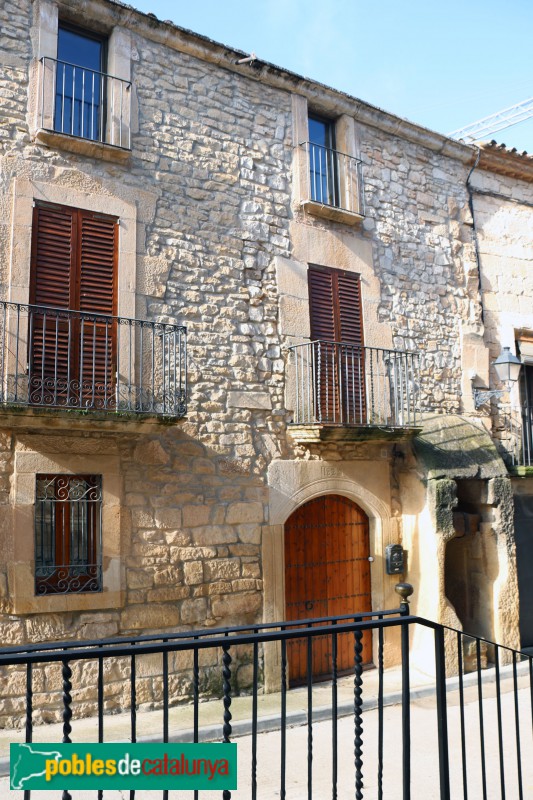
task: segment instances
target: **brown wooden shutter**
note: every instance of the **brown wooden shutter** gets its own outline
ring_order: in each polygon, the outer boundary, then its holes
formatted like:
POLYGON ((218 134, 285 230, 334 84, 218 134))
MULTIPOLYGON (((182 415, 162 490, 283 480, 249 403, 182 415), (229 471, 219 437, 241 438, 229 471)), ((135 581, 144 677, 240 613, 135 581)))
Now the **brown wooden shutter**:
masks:
POLYGON ((116 314, 117 296, 117 282, 118 228, 116 220, 87 212, 80 212, 80 245, 79 296, 78 307, 81 312, 95 312, 105 317, 97 317, 92 321, 82 321, 80 332, 80 376, 83 386, 83 394, 85 401, 98 406, 108 406, 115 402, 114 391, 116 364, 116 348, 117 328, 116 321, 110 318, 116 314))
POLYGON ((310 305, 311 339, 316 342, 314 346, 314 367, 316 416, 320 422, 336 422, 339 416, 339 398, 336 391, 338 386, 336 350, 335 293, 334 275, 332 271, 309 266, 308 277, 310 305))
POLYGON ((76 210, 38 206, 34 208, 30 292, 30 303, 36 307, 29 311, 29 339, 31 343, 29 358, 29 402, 40 404, 54 404, 60 394, 63 398, 73 374, 69 341, 69 317, 62 317, 56 312, 44 309, 70 309, 74 298, 74 278, 76 266, 76 239, 77 219, 76 210))
POLYGON ((315 346, 315 378, 316 416, 320 422, 344 424, 359 424, 364 421, 366 409, 364 371, 363 329, 362 322, 360 280, 357 274, 310 265, 308 274, 310 305, 311 339, 321 342, 315 346))
POLYGON ((337 273, 336 277, 337 287, 337 308, 339 341, 352 345, 363 345, 360 281, 359 276, 352 273, 337 273))
POLYGON ((335 341, 336 335, 335 317, 334 276, 332 271, 309 267, 308 277, 309 287, 311 331, 311 338, 331 342, 335 341))
POLYGON ((79 311, 97 312, 111 316, 116 313, 116 271, 117 249, 117 224, 116 220, 85 212, 80 212, 81 222, 79 305, 79 311))
POLYGON ((37 305, 64 309, 71 308, 74 301, 72 277, 74 273, 76 256, 75 247, 77 217, 75 209, 52 208, 36 206, 33 214, 32 271, 30 289, 30 303, 37 305))
POLYGON ((118 225, 116 219, 81 210, 62 207, 35 206, 32 248, 32 269, 30 302, 36 306, 30 314, 30 402, 41 404, 103 407, 115 402, 114 391, 116 364, 116 322, 112 317, 116 314, 117 292, 118 225), (62 315, 45 311, 43 307, 98 314, 104 317, 87 318, 76 314, 62 315))

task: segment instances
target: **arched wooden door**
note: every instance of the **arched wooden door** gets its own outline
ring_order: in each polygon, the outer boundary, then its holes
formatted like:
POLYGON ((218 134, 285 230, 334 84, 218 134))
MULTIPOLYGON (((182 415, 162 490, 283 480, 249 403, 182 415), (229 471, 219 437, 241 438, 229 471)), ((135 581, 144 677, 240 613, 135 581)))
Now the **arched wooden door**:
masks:
MULTIPOLYGON (((285 525, 285 574, 286 618, 292 620, 352 614, 371 610, 368 516, 352 501, 339 495, 327 495, 309 501, 292 513, 285 525)), ((303 682, 307 675, 307 646, 304 640, 288 640, 287 653, 291 683, 303 682)), ((332 669, 331 637, 316 637, 312 649, 312 671, 315 678, 328 677, 332 669)), ((345 634, 338 639, 337 668, 340 672, 354 667, 353 635, 345 634)), ((371 661, 371 632, 365 632, 363 639, 363 663, 371 661)))

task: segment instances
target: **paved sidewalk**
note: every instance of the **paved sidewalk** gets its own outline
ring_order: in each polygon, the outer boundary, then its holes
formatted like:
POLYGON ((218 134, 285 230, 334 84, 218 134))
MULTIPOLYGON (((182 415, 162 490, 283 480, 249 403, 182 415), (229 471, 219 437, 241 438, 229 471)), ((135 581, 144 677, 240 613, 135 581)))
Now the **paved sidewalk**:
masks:
MULTIPOLYGON (((411 669, 411 717, 413 780, 421 794, 413 793, 413 800, 438 798, 438 753, 433 678, 411 669)), ((280 753, 280 693, 258 697, 259 730, 263 731, 258 738, 258 797, 267 800, 279 797, 280 753)), ((307 687, 288 691, 287 708, 288 797, 292 800, 307 798, 307 687)), ((401 668, 394 668, 384 672, 385 737, 386 759, 383 782, 392 788, 383 796, 396 800, 401 796, 401 783, 394 789, 394 780, 401 780, 401 668)), ((313 686, 313 777, 317 799, 331 796, 331 683, 313 686)), ((339 679, 338 693, 339 775, 339 800, 354 797, 354 766, 353 677, 339 679)), ((377 710, 378 670, 370 669, 363 673, 363 704, 365 800, 376 797, 377 710)), ((251 800, 251 697, 234 698, 231 707, 234 736, 238 738, 239 790, 231 795, 237 800, 251 800)), ((447 680, 450 735, 450 763, 456 768, 461 759, 458 715, 457 678, 447 680)), ((221 740, 222 701, 200 703, 200 726, 202 740, 221 740)), ((479 705, 477 699, 477 673, 470 673, 464 679, 469 743, 477 736, 479 705)), ((170 709, 170 741, 191 741, 192 707, 188 705, 170 709)), ((501 669, 502 704, 508 741, 513 742, 512 729, 514 703, 512 673, 508 666, 501 669)), ((161 740, 162 711, 139 713, 137 717, 138 740, 161 740)), ((489 758, 487 764, 488 798, 499 797, 499 762, 493 733, 488 745, 489 758)), ((130 714, 105 716, 105 739, 128 741, 130 714)), ((485 723, 494 730, 494 668, 482 672, 485 723)), ((97 728, 95 719, 76 720, 74 710, 72 737, 74 741, 97 741, 97 728)), ((477 743, 471 749, 469 770, 473 783, 469 790, 469 800, 483 797, 480 780, 479 747, 477 743)), ((0 731, 0 752, 4 775, 8 770, 8 746, 11 741, 24 741, 24 731, 0 731)), ((62 733, 60 724, 35 728, 34 741, 61 742, 62 733)), ((0 797, 22 800, 22 792, 8 792, 8 777, 0 779, 0 797)), ((516 770, 508 770, 509 798, 517 797, 516 770)), ((160 799, 161 792, 136 792, 136 800, 160 799)), ((193 792, 171 791, 170 800, 190 800, 193 792)), ((95 800, 96 792, 75 792, 73 800, 95 800)), ((129 798, 129 792, 105 792, 106 800, 129 798)), ((533 776, 528 775, 523 797, 533 797, 533 776)), ((451 797, 462 796, 461 777, 456 769, 453 779, 457 793, 451 797)), ((519 685, 527 680, 526 663, 518 665, 519 685)), ((529 689, 521 688, 520 706, 530 703, 529 689)), ((31 800, 52 800, 49 792, 34 792, 31 800)), ((533 769, 533 751, 531 747, 524 754, 524 763, 533 769)), ((202 800, 218 797, 220 793, 201 792, 202 800)), ((510 755, 512 763, 517 764, 514 750, 510 755)))
MULTIPOLYGON (((221 740, 223 707, 222 700, 200 701, 199 710, 200 740, 205 741, 221 740)), ((192 741, 193 711, 192 703, 171 708, 169 712, 170 741, 181 742, 192 741)), ((258 727, 260 731, 277 730, 280 724, 281 694, 277 692, 258 696, 258 727)), ((251 732, 252 700, 251 696, 233 697, 231 707, 233 736, 247 735, 251 732)), ((307 723, 307 687, 303 686, 287 691, 287 725, 297 725, 307 723)), ((137 713, 137 740, 161 741, 163 723, 161 710, 137 713)), ((106 741, 130 741, 130 717, 129 713, 106 715, 104 719, 104 736, 106 741)), ((318 721, 331 718, 331 681, 313 685, 312 703, 313 707, 313 720, 318 721)), ((72 740, 82 742, 97 741, 97 722, 95 718, 76 719, 76 708, 73 702, 72 740)), ((388 705, 399 702, 401 698, 401 667, 384 670, 384 702, 388 705)), ((338 679, 338 716, 353 715, 353 675, 338 679)), ((0 775, 8 773, 9 743, 14 742, 24 742, 24 729, 0 730, 0 775)), ((363 671, 363 688, 364 708, 368 710, 377 706, 378 686, 378 669, 371 668, 363 671)), ((60 742, 62 738, 62 724, 50 724, 35 727, 33 737, 34 742, 60 742)), ((411 675, 412 696, 432 690, 433 678, 413 669, 411 675)))

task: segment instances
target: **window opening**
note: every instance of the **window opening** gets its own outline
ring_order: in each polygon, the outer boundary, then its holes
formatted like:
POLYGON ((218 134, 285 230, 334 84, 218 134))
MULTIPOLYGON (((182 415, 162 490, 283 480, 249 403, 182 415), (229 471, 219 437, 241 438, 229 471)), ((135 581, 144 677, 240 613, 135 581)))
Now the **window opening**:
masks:
POLYGON ((310 115, 308 120, 309 138, 309 159, 311 194, 312 201, 334 206, 339 206, 339 188, 337 155, 335 147, 335 126, 333 121, 310 115))
POLYGON ((58 42, 55 103, 54 114, 54 130, 71 135, 87 139, 103 141, 105 129, 105 109, 106 77, 104 73, 105 65, 105 40, 87 32, 60 25, 58 32, 58 42))
POLYGON ((101 550, 102 522, 102 477, 97 475, 63 475, 37 474, 36 479, 35 533, 35 595, 98 592, 102 591, 102 565, 101 550))
POLYGON ((116 307, 117 297, 118 224, 116 219, 88 211, 58 206, 37 205, 34 210, 30 292, 28 382, 30 404, 41 405, 111 409, 116 405, 115 389, 118 364, 116 307))
POLYGON ((357 274, 319 266, 311 265, 308 272, 310 307, 311 337, 314 350, 315 395, 316 415, 319 422, 346 424, 360 424, 365 421, 367 408, 365 386, 365 355, 363 334, 360 278, 357 274))

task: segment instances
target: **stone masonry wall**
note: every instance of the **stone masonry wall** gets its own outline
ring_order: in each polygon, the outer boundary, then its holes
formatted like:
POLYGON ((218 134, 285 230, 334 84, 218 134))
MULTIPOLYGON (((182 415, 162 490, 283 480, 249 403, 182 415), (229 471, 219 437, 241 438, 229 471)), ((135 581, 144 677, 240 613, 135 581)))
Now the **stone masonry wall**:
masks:
POLYGON ((422 410, 449 413, 459 410, 461 390, 461 325, 464 320, 480 320, 480 309, 476 286, 471 290, 468 279, 476 269, 465 184, 467 173, 464 165, 401 139, 375 130, 368 130, 361 134, 361 150, 365 171, 366 229, 371 231, 374 251, 374 264, 382 286, 379 320, 391 323, 394 348, 417 352, 421 355, 420 380, 422 410))
MULTIPOLYGON (((474 209, 481 262, 481 285, 484 313, 484 342, 488 350, 490 363, 494 361, 506 345, 515 353, 515 341, 521 330, 533 336, 533 280, 531 272, 533 247, 533 187, 528 183, 477 170, 472 177, 474 192, 474 209)), ((502 453, 521 464, 521 415, 519 410, 520 396, 519 386, 515 386, 510 396, 503 397, 498 406, 484 405, 477 412, 484 417, 489 428, 492 420, 493 433, 502 446, 502 453)), ((490 388, 501 388, 493 368, 490 374, 490 388)))
MULTIPOLYGON (((27 106, 32 10, 30 2, 0 10, 10 16, 3 62, 13 67, 2 75, 2 136, 0 140, 1 268, 2 299, 9 296, 13 190, 21 177, 91 195, 116 196, 135 202, 138 210, 137 243, 137 317, 186 323, 189 343, 189 414, 185 424, 164 426, 152 436, 94 434, 94 439, 119 453, 123 483, 122 539, 124 607, 93 611, 87 594, 85 611, 13 616, 4 562, 0 568, 4 615, 0 617, 1 644, 93 638, 259 621, 262 615, 261 527, 266 520, 266 466, 283 448, 283 364, 276 331, 277 310, 273 258, 288 253, 290 96, 135 35, 132 48, 133 82, 138 119, 130 165, 123 166, 40 146, 30 141, 27 106)), ((0 502, 7 503, 14 482, 11 434, 0 430, 2 441, 0 502)), ((37 705, 48 721, 55 718, 52 669, 36 676, 37 705)), ((3 683, 0 712, 5 724, 15 724, 20 680, 15 674, 3 683)), ((161 663, 141 668, 141 703, 155 702, 148 685, 161 686, 161 663)), ((219 680, 217 655, 203 658, 203 691, 219 680)), ((116 684, 108 680, 109 708, 119 708, 126 690, 117 669, 116 684)), ((247 657, 237 656, 234 666, 235 686, 247 687, 247 657)), ((176 683, 190 688, 190 669, 186 677, 173 679, 175 699, 186 693, 176 683)), ((49 451, 44 427, 28 446, 49 451)), ((78 702, 94 702, 94 693, 88 684, 78 702)), ((8 513, 0 522, 5 539, 11 535, 8 513)), ((79 707, 80 713, 89 713, 93 706, 79 707)), ((69 432, 68 418, 60 424, 69 432)))
MULTIPOLYGON (((254 622, 262 619, 263 593, 261 555, 262 526, 268 523, 267 465, 278 458, 352 458, 354 448, 307 449, 295 447, 287 436, 284 402, 285 361, 279 332, 275 258, 292 256, 289 234, 292 150, 291 93, 180 51, 174 45, 185 34, 169 33, 165 44, 157 41, 148 21, 141 22, 117 5, 117 20, 130 28, 134 121, 130 163, 118 164, 39 145, 31 140, 28 105, 31 47, 32 4, 27 0, 0 6, 1 43, 0 206, 0 299, 9 297, 10 264, 19 244, 12 242, 13 206, 17 182, 23 179, 89 196, 120 198, 137 209, 137 233, 136 260, 136 317, 187 324, 189 340, 189 411, 186 421, 143 435, 87 429, 82 435, 116 448, 122 477, 122 579, 125 592, 125 607, 93 611, 88 596, 86 611, 11 616, 4 564, 0 564, 0 588, 5 602, 0 624, 2 643, 88 638, 254 622)), ((461 324, 466 318, 478 325, 480 316, 465 183, 466 165, 372 127, 360 127, 361 155, 364 163, 367 219, 352 235, 373 241, 374 269, 381 282, 379 318, 391 325, 393 346, 422 353, 422 406, 452 412, 460 409, 461 324)), ((14 481, 11 432, 3 429, 0 422, 0 511, 7 507, 14 481)), ((0 693, 0 715, 12 713, 18 678, 14 677, 0 693)), ((162 669, 154 662, 147 668, 145 702, 153 702, 162 669)), ((249 673, 246 653, 235 667, 237 685, 246 688, 249 673)), ((82 23, 90 4, 70 0, 82 23)), ((124 691, 117 665, 116 709, 124 691)), ((6 541, 11 534, 8 513, 0 523, 6 541)), ((401 497, 393 490, 394 516, 400 517, 401 497)), ((42 701, 57 677, 41 682, 42 701)), ((185 695, 188 678, 182 676, 175 696, 185 695)), ((328 223, 329 229, 345 233, 345 227, 328 223)), ((217 658, 203 666, 217 670, 217 658)), ((47 444, 34 440, 36 453, 47 444)), ((305 219, 309 227, 326 223, 305 219)), ((67 417, 60 424, 69 432, 67 417)))

